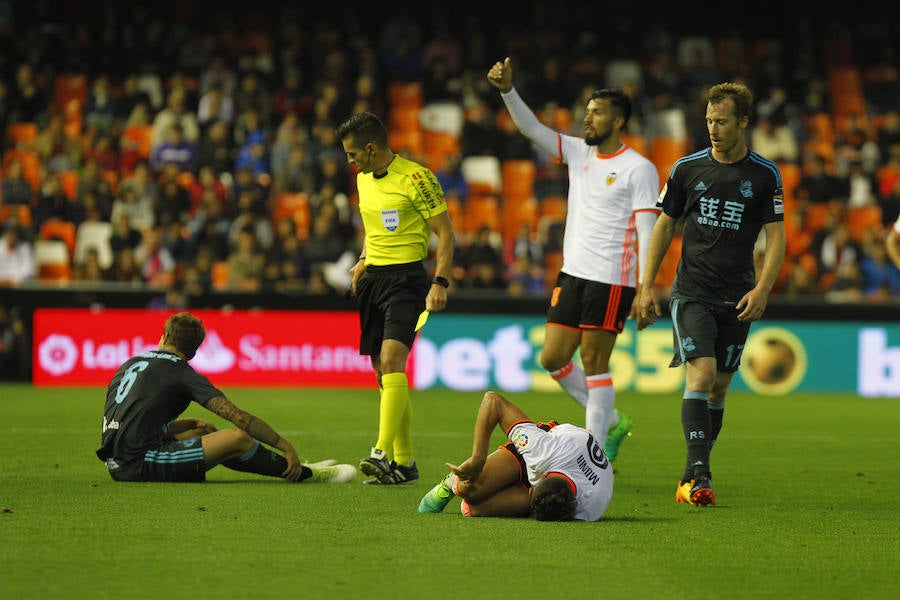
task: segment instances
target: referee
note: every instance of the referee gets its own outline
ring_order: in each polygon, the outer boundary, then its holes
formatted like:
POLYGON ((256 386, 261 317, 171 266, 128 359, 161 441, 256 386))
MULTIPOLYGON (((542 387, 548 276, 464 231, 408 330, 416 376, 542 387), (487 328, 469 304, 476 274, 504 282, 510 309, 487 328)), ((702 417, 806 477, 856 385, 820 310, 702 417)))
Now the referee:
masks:
POLYGON ((360 471, 372 478, 366 483, 399 484, 416 480, 419 476, 414 460, 412 438, 412 409, 405 366, 416 334, 416 323, 423 310, 434 312, 445 309, 455 243, 455 238, 442 189, 436 177, 428 168, 395 154, 388 146, 386 127, 375 114, 364 112, 352 115, 337 127, 336 136, 341 142, 349 163, 358 169, 357 184, 359 208, 365 235, 359 260, 351 269, 351 291, 358 299, 361 325, 360 354, 370 356, 379 383, 380 397, 378 438, 368 457, 360 461, 360 471), (422 261, 428 256, 431 232, 437 235, 436 264, 433 278, 429 276, 422 261))

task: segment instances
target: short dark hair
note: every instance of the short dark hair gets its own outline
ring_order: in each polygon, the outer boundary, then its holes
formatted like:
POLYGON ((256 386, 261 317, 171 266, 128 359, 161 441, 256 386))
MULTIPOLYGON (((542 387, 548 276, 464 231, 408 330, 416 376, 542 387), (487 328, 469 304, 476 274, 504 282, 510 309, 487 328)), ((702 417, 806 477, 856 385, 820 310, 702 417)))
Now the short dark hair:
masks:
POLYGON ((632 103, 631 99, 625 92, 620 89, 614 88, 603 88, 593 92, 590 99, 592 100, 599 99, 607 99, 614 108, 619 111, 624 120, 623 129, 628 122, 632 113, 632 103))
POLYGON ((359 146, 363 146, 368 143, 373 143, 382 149, 388 147, 387 130, 383 122, 374 114, 370 112, 361 112, 353 115, 338 125, 335 130, 335 134, 338 140, 343 140, 348 137, 352 137, 355 144, 359 146))
POLYGON ((164 328, 166 343, 174 347, 184 354, 187 360, 192 359, 205 338, 206 332, 201 320, 187 312, 180 312, 169 317, 166 322, 164 328))
POLYGON ((555 476, 550 476, 544 478, 535 485, 532 490, 530 503, 532 512, 535 518, 540 521, 571 521, 574 517, 576 504, 573 490, 569 481, 563 477, 555 476))
POLYGON ((753 94, 747 86, 741 83, 729 82, 714 85, 710 88, 708 94, 708 103, 712 104, 716 104, 720 103, 727 98, 732 98, 735 109, 735 116, 739 119, 751 116, 753 105, 753 94))

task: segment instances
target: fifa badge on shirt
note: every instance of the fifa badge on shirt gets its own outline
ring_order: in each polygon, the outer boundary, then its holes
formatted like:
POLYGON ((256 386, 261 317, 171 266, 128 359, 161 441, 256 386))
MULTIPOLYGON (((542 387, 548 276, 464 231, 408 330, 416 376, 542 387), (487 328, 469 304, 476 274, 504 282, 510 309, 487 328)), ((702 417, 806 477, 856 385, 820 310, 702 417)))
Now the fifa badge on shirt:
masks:
POLYGON ((387 230, 392 232, 397 230, 399 223, 399 213, 398 209, 385 209, 381 211, 382 223, 387 230))

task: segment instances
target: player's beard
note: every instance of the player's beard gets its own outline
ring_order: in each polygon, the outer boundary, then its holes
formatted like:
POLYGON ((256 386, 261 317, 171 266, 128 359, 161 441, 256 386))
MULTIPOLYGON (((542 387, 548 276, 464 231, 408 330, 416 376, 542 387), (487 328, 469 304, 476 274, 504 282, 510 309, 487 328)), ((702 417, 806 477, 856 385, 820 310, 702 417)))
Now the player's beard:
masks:
POLYGON ((584 140, 587 145, 596 147, 602 144, 608 140, 612 132, 607 131, 603 133, 586 134, 584 140))

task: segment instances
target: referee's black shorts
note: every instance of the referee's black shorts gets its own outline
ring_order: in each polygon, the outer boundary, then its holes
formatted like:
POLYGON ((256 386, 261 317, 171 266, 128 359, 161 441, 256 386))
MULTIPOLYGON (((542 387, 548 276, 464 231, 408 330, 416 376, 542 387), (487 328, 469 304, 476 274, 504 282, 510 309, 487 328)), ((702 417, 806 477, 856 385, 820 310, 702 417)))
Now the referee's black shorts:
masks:
POLYGON ((394 339, 411 348, 416 335, 415 326, 419 316, 425 309, 425 300, 430 286, 427 272, 421 262, 403 264, 383 266, 367 266, 365 275, 359 280, 357 287, 357 296, 359 304, 361 333, 360 344, 360 355, 380 355, 383 339, 394 339))

